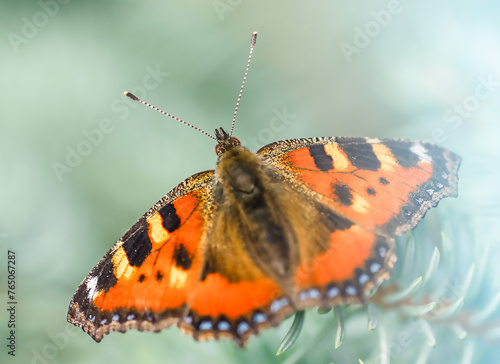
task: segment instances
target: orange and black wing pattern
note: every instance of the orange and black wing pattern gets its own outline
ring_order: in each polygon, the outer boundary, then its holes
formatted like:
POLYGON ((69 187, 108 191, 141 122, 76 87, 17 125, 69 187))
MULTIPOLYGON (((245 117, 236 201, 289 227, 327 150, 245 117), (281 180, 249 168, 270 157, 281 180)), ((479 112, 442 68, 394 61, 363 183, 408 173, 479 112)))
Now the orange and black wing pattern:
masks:
POLYGON ((413 228, 430 207, 434 207, 444 197, 457 197, 458 172, 461 161, 460 157, 446 149, 430 143, 399 139, 332 137, 288 140, 270 144, 257 151, 279 170, 286 172, 294 181, 298 181, 307 189, 318 195, 339 213, 360 225, 377 233, 388 236, 399 235, 413 228))
POLYGON ((269 144, 257 152, 269 164, 285 176, 285 180, 316 203, 323 221, 316 217, 315 222, 305 219, 311 234, 321 225, 328 227, 327 246, 316 250, 306 247, 299 240, 298 249, 303 251, 295 275, 295 283, 297 290, 296 306, 302 308, 318 305, 329 307, 342 302, 364 302, 366 295, 388 275, 395 260, 394 237, 414 228, 429 208, 434 207, 443 197, 457 197, 458 171, 461 158, 449 151, 433 144, 416 141, 389 139, 331 137, 288 140, 269 144))
POLYGON ((203 267, 204 231, 209 191, 212 181, 213 171, 198 173, 176 187, 152 208, 119 240, 80 284, 69 306, 68 322, 80 327, 98 342, 110 331, 125 331, 132 328, 140 330, 158 331, 173 324, 177 324, 186 313, 203 267))

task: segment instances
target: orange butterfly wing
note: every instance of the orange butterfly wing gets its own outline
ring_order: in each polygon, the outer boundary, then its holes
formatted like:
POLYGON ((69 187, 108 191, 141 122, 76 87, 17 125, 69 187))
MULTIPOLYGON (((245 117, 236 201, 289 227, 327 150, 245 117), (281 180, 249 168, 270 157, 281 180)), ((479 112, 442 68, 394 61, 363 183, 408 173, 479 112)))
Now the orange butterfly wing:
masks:
POLYGON ((295 283, 301 291, 298 297, 304 301, 304 308, 315 304, 329 306, 341 302, 363 302, 366 295, 386 277, 395 260, 394 237, 412 229, 425 214, 428 209, 434 206, 444 197, 457 195, 458 171, 461 159, 452 152, 432 144, 414 141, 392 139, 348 138, 332 137, 289 140, 269 144, 257 152, 278 170, 283 171, 292 184, 329 208, 333 223, 340 220, 349 222, 345 229, 332 229, 328 250, 315 255, 305 257, 296 272, 295 283))

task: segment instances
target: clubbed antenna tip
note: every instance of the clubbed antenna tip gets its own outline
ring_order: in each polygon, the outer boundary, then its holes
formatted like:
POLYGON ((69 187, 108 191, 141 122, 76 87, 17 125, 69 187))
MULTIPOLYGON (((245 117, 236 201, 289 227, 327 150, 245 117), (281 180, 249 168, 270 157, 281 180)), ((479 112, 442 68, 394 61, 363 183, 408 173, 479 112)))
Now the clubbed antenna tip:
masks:
POLYGON ((255 32, 252 34, 251 41, 251 47, 254 47, 256 43, 257 36, 257 32, 255 32))
POLYGON ((140 101, 140 99, 133 94, 127 91, 125 91, 124 94, 126 96, 135 101, 141 102, 140 101))

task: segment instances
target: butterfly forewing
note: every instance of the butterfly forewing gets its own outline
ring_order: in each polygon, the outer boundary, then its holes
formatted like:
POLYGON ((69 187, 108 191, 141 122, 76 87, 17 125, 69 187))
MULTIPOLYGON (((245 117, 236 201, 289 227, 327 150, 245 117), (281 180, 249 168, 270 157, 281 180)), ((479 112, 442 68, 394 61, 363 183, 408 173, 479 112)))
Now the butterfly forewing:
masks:
POLYGON ((279 169, 285 171, 292 180, 313 194, 319 194, 335 211, 359 225, 377 233, 389 236, 399 235, 415 226, 429 208, 434 206, 444 197, 457 195, 457 173, 460 163, 460 158, 452 152, 433 144, 414 141, 393 139, 339 138, 315 138, 290 140, 271 144, 264 147, 258 152, 279 169))

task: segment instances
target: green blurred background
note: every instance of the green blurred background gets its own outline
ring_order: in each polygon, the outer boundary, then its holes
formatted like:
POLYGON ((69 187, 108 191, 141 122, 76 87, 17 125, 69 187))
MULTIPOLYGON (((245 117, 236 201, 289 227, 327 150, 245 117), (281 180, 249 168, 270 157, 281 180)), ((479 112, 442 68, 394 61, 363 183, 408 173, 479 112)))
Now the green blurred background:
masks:
MULTIPOLYGON (((484 296, 485 304, 495 298, 500 287, 498 222, 500 215, 499 171, 500 93, 500 4, 496 1, 289 1, 196 0, 174 1, 22 1, 2 0, 0 7, 0 169, 1 173, 0 252, 0 307, 7 306, 6 278, 8 249, 17 251, 17 356, 7 356, 5 346, 8 334, 6 308, 0 313, 1 363, 188 363, 275 362, 354 363, 377 355, 379 331, 367 332, 365 317, 349 321, 344 346, 333 349, 333 328, 317 346, 319 331, 335 323, 310 311, 301 337, 288 353, 276 359, 275 353, 291 321, 251 339, 245 352, 228 342, 197 343, 173 327, 159 334, 134 332, 109 334, 100 345, 66 323, 66 310, 76 287, 112 244, 157 200, 185 178, 201 170, 212 169, 216 160, 213 140, 122 96, 127 89, 166 111, 211 132, 218 126, 229 127, 247 58, 251 32, 258 31, 257 43, 234 133, 255 148, 279 139, 319 136, 400 137, 435 141, 463 156, 458 199, 441 202, 442 213, 431 211, 426 220, 452 219, 452 228, 466 225, 471 233, 459 242, 481 252, 488 245, 488 260, 480 262, 488 281, 484 296), (276 128, 272 120, 279 113, 289 115, 285 127, 276 128), (361 326, 363 341, 355 341, 361 326), (71 156, 79 147, 83 157, 71 156)), ((463 362, 492 363, 500 361, 495 341, 472 334, 475 344, 471 352, 458 357, 463 362)), ((431 363, 463 351, 461 342, 443 333, 428 359, 431 363)), ((412 362, 398 354, 391 362, 412 362)), ((481 311, 480 301, 472 308, 481 311)))

